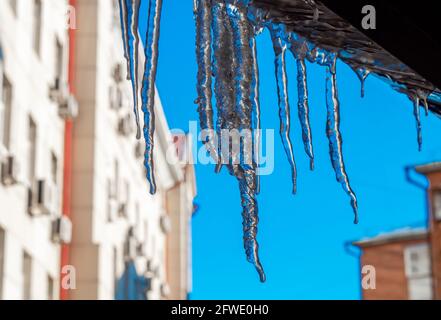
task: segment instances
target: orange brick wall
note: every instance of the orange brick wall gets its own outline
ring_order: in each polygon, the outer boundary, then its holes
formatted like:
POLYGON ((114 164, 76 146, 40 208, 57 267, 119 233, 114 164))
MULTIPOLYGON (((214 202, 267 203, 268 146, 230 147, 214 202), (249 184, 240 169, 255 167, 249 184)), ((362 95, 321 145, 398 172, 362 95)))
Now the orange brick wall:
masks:
POLYGON ((441 190, 441 172, 436 172, 427 175, 430 182, 430 186, 428 194, 429 204, 431 214, 430 215, 431 227, 430 225, 431 237, 432 269, 434 281, 434 285, 435 299, 441 299, 441 222, 434 219, 432 210, 433 208, 432 194, 433 190, 441 190))
POLYGON ((361 268, 365 265, 371 265, 375 267, 376 275, 376 289, 370 289, 366 290, 362 289, 362 295, 364 300, 385 300, 389 299, 406 300, 408 299, 407 281, 405 273, 404 258, 404 248, 408 245, 417 244, 427 242, 424 240, 415 240, 411 241, 403 241, 395 243, 389 243, 362 248, 363 252, 361 259, 361 268))

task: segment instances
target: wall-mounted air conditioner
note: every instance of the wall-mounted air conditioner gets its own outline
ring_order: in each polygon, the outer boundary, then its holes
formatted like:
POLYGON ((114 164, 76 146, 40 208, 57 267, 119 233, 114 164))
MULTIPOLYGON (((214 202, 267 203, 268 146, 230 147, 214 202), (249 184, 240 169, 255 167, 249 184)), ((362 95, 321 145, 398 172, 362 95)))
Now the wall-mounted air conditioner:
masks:
POLYGON ((56 191, 52 184, 47 180, 36 180, 29 189, 29 198, 28 205, 29 213, 34 216, 51 214, 53 211, 56 198, 56 191))
POLYGON ((54 84, 50 87, 49 91, 49 95, 50 99, 56 103, 60 104, 64 102, 66 100, 69 95, 69 91, 67 82, 58 77, 54 79, 54 84))
POLYGON ((170 232, 171 230, 172 225, 171 224, 171 220, 168 214, 164 213, 160 215, 160 225, 162 232, 166 234, 170 232))
POLYGON ((171 292, 170 287, 167 283, 162 283, 160 287, 161 296, 163 297, 167 297, 169 296, 171 292))
POLYGON ((147 246, 143 243, 138 243, 137 248, 137 256, 140 257, 146 257, 147 255, 147 246))
POLYGON ((110 108, 113 110, 118 110, 122 109, 123 105, 123 96, 121 91, 117 85, 114 85, 109 88, 109 98, 110 108))
POLYGON ((118 122, 118 130, 119 134, 123 136, 127 136, 133 133, 133 124, 130 115, 126 115, 126 116, 120 118, 118 122))
POLYGON ((128 216, 128 205, 125 203, 120 203, 118 207, 118 216, 122 218, 127 218, 128 216))
POLYGON ((114 199, 110 199, 108 203, 108 221, 111 222, 115 221, 118 217, 119 212, 119 206, 118 202, 114 199))
POLYGON ((66 99, 65 99, 60 103, 59 104, 59 108, 58 113, 59 111, 59 116, 63 118, 64 119, 73 119, 77 117, 78 115, 79 110, 79 106, 77 101, 73 95, 69 94, 66 99))
POLYGON ((18 174, 19 176, 19 165, 17 160, 15 156, 9 155, 4 160, 1 165, 1 178, 2 184, 6 186, 10 186, 15 184, 17 183, 19 179, 18 174))
POLYGON ((124 250, 124 256, 126 260, 132 260, 136 259, 137 255, 137 246, 138 244, 135 238, 134 237, 130 237, 125 241, 124 250))
POLYGON ((138 141, 137 142, 135 146, 135 157, 138 158, 142 158, 144 156, 145 150, 145 146, 142 142, 138 141))
POLYGON ((67 217, 65 216, 61 216, 52 222, 52 237, 51 237, 53 242, 63 244, 68 244, 71 242, 72 238, 72 224, 71 220, 67 217))

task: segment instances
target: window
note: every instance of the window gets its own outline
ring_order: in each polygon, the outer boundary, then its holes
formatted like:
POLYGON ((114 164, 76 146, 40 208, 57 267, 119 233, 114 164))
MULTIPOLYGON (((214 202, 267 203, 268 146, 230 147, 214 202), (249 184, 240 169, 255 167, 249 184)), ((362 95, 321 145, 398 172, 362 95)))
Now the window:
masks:
POLYGON ((31 289, 32 269, 32 259, 30 255, 28 253, 24 252, 23 257, 23 269, 22 267, 23 273, 23 299, 26 300, 30 300, 31 298, 31 289))
POLYGON ((434 218, 437 220, 441 220, 441 189, 437 189, 439 190, 434 190, 433 195, 433 202, 434 214, 434 218))
POLYGON ((409 300, 432 299, 432 286, 431 267, 429 247, 427 243, 407 246, 404 251, 404 255, 405 271, 407 279, 409 300))
POLYGON ((57 185, 58 179, 58 160, 56 155, 52 152, 51 155, 51 170, 52 182, 55 184, 53 185, 57 185))
POLYGON ((5 244, 5 232, 0 226, 0 300, 4 299, 3 298, 3 283, 4 272, 4 268, 5 244))
POLYGON ((33 47, 38 56, 40 56, 41 43, 41 39, 42 17, 42 1, 40 0, 35 0, 34 2, 33 17, 33 47))
POLYGON ((28 137, 28 174, 27 176, 29 184, 33 182, 35 178, 36 159, 37 145, 36 147, 37 141, 37 128, 35 123, 31 117, 29 118, 28 137))
POLYGON ((47 280, 48 281, 47 286, 47 299, 50 300, 54 300, 55 284, 54 280, 49 274, 47 280))
POLYGON ((10 129, 12 106, 12 86, 5 74, 1 75, 2 79, 1 94, 0 93, 1 98, 0 109, 0 141, 4 147, 9 148, 10 140, 10 129))

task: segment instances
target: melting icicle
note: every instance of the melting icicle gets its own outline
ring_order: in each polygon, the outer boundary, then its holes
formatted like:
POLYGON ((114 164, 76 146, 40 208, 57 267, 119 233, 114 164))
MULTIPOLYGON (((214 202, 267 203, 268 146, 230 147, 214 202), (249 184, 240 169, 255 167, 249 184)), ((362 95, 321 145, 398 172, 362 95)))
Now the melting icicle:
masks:
POLYGON ((370 70, 360 67, 355 69, 356 74, 360 81, 361 87, 361 97, 363 98, 365 95, 365 81, 369 74, 370 74, 370 70))
MULTIPOLYGON (((233 33, 233 51, 234 91, 236 99, 236 111, 239 116, 239 128, 243 134, 246 132, 250 133, 252 128, 253 104, 253 78, 257 78, 254 73, 253 50, 251 46, 253 35, 253 30, 250 23, 246 18, 246 9, 240 4, 237 6, 227 6, 233 33)), ((258 209, 256 197, 257 189, 256 180, 256 168, 252 158, 252 141, 253 137, 251 133, 243 139, 240 147, 241 168, 242 174, 238 177, 243 209, 243 230, 244 246, 248 261, 254 264, 262 282, 265 282, 265 274, 258 255, 257 231, 258 217, 258 209)))
MULTIPOLYGON (((258 167, 260 163, 260 132, 261 126, 260 103, 260 97, 259 88, 260 84, 259 77, 259 71, 257 55, 257 48, 256 41, 255 37, 252 37, 250 46, 252 51, 253 69, 252 88, 252 94, 253 118, 253 128, 255 129, 253 151, 254 154, 253 159, 256 165, 256 170, 259 171, 258 167)), ((260 192, 260 177, 257 173, 256 178, 256 193, 259 194, 260 192)))
POLYGON ((422 128, 421 124, 420 107, 420 99, 418 95, 416 93, 413 99, 414 105, 414 114, 416 122, 417 134, 418 150, 421 151, 422 149, 422 128))
POLYGON ((290 109, 288 96, 286 66, 285 62, 286 52, 286 46, 282 41, 278 34, 278 31, 276 30, 277 26, 271 26, 270 31, 276 58, 275 59, 276 76, 278 93, 279 105, 280 129, 280 133, 283 145, 290 164, 292 173, 293 193, 294 195, 296 192, 296 187, 297 173, 293 150, 290 135, 290 109))
MULTIPOLYGON (((239 128, 240 119, 235 107, 236 103, 235 89, 232 85, 234 81, 235 61, 234 56, 233 31, 230 20, 227 13, 227 7, 224 0, 215 0, 212 7, 213 17, 212 29, 213 29, 214 68, 215 84, 214 88, 216 100, 216 105, 218 116, 216 127, 219 137, 223 139, 228 138, 221 134, 222 130, 226 130, 230 132, 239 128)), ((219 145, 220 149, 225 142, 229 147, 219 150, 223 164, 228 163, 227 167, 231 175, 239 177, 243 174, 239 167, 239 152, 235 152, 236 148, 233 146, 232 141, 222 141, 219 145), (232 150, 231 154, 228 150, 232 150)), ((221 164, 216 165, 216 172, 221 171, 221 164)))
POLYGON ((127 5, 126 0, 119 0, 120 16, 120 20, 124 50, 124 56, 126 60, 127 66, 127 80, 130 80, 131 75, 130 74, 130 59, 128 51, 128 45, 129 47, 128 38, 128 24, 127 5))
POLYGON ((138 31, 139 18, 140 0, 125 0, 125 5, 121 6, 122 14, 124 18, 122 20, 128 23, 121 28, 126 31, 125 32, 126 35, 123 37, 127 38, 127 51, 130 63, 129 64, 129 68, 130 78, 132 81, 133 98, 134 106, 134 111, 137 129, 137 133, 136 136, 139 140, 141 136, 140 129, 138 105, 138 56, 139 40, 140 42, 138 31))
POLYGON ((247 259, 251 263, 253 263, 260 277, 260 282, 265 282, 266 278, 263 268, 259 259, 258 250, 259 246, 256 239, 258 220, 258 206, 255 192, 256 188, 255 181, 256 183, 255 171, 251 170, 245 170, 242 179, 239 179, 239 186, 241 194, 242 204, 243 209, 242 213, 243 217, 244 243, 247 259))
POLYGON ((155 120, 155 113, 154 109, 155 105, 155 84, 157 67, 158 53, 158 46, 160 30, 160 24, 162 4, 162 0, 150 0, 148 22, 146 38, 145 53, 146 58, 145 65, 141 94, 142 98, 142 110, 144 114, 144 124, 143 131, 146 144, 146 148, 144 160, 147 178, 150 184, 150 193, 152 194, 156 193, 156 186, 154 174, 153 152, 154 144, 155 120))
POLYGON ((197 99, 201 130, 208 130, 208 140, 203 142, 208 148, 212 157, 219 162, 220 158, 218 158, 217 151, 214 142, 215 142, 215 138, 212 133, 214 128, 213 119, 212 96, 212 82, 211 59, 211 26, 212 22, 211 1, 209 0, 195 0, 195 7, 196 33, 196 52, 198 68, 197 79, 197 85, 198 99, 197 99))
POLYGON ((342 139, 340 131, 340 105, 338 97, 337 81, 336 76, 336 70, 337 54, 330 54, 326 59, 328 65, 326 69, 326 91, 327 121, 326 131, 329 141, 330 153, 332 164, 336 174, 337 181, 341 183, 345 192, 351 197, 351 205, 353 209, 355 217, 354 219, 354 223, 358 224, 358 208, 356 196, 351 187, 349 181, 345 168, 342 150, 342 139))
POLYGON ((312 140, 312 134, 310 125, 309 114, 308 92, 307 87, 307 77, 305 59, 297 59, 297 67, 298 101, 298 109, 299 119, 301 124, 302 130, 302 137, 304 144, 305 151, 310 159, 310 167, 312 171, 314 168, 314 156, 312 140))

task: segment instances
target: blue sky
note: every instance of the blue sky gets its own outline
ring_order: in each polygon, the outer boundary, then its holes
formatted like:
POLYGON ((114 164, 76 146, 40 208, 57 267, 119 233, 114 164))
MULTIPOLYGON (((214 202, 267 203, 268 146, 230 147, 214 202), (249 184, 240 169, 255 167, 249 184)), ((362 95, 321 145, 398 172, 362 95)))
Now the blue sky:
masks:
MULTIPOLYGON (((348 174, 359 201, 360 225, 354 225, 349 199, 335 179, 328 153, 328 144, 325 133, 326 117, 325 94, 325 70, 315 65, 308 65, 308 76, 312 125, 316 162, 316 171, 309 171, 309 162, 303 148, 297 114, 296 67, 292 57, 287 58, 293 129, 291 134, 298 167, 298 195, 291 196, 290 170, 277 132, 279 126, 273 52, 268 33, 258 36, 258 43, 261 84, 262 127, 276 130, 274 174, 261 178, 259 241, 261 259, 267 275, 267 283, 261 284, 253 266, 246 261, 242 241, 242 229, 240 198, 236 179, 224 172, 216 176, 213 166, 196 165, 200 210, 193 220, 193 299, 358 299, 360 295, 358 260, 344 251, 344 244, 348 241, 407 226, 423 226, 426 217, 424 192, 406 182, 403 167, 441 159, 441 120, 433 116, 423 117, 423 152, 418 152, 415 123, 412 111, 412 103, 403 95, 397 93, 381 81, 373 77, 367 78, 365 99, 360 98, 360 84, 355 74, 344 64, 338 64, 338 82, 340 96, 344 155, 348 174)), ((170 127, 188 131, 188 122, 197 120, 196 106, 192 103, 196 97, 195 33, 191 0, 183 1, 164 1, 162 21, 157 85, 170 127)), ((145 15, 141 20, 141 33, 145 32, 145 15)))

